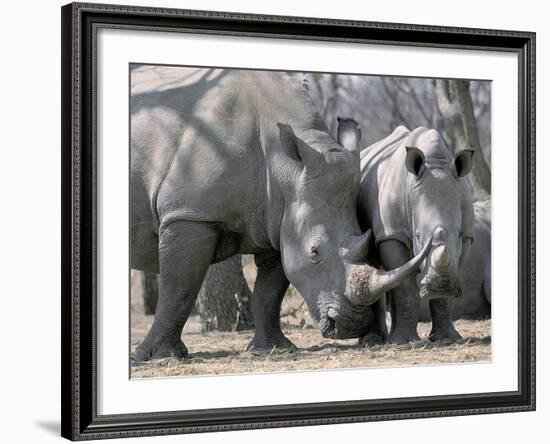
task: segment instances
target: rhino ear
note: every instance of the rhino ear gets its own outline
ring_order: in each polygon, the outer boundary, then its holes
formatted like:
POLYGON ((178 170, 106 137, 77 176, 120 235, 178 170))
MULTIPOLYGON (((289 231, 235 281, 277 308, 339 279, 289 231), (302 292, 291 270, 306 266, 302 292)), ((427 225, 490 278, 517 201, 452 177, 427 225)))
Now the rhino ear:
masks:
POLYGON ((298 141, 296 136, 293 131, 292 127, 290 125, 281 123, 277 123, 279 130, 279 135, 282 147, 285 152, 288 156, 294 160, 299 161, 300 159, 298 155, 298 141))
POLYGON ((471 149, 460 150, 456 155, 452 165, 452 169, 457 177, 462 177, 466 175, 470 172, 473 165, 473 157, 475 150, 471 149))
POLYGON ((337 139, 338 143, 348 151, 353 152, 359 150, 359 146, 361 139, 362 134, 358 124, 355 120, 349 118, 345 118, 337 117, 338 124, 337 133, 337 139))
POLYGON ((406 166, 407 170, 413 174, 418 177, 422 172, 422 171, 425 166, 425 160, 424 153, 420 149, 413 147, 408 147, 407 145, 406 150, 407 151, 406 158, 406 166))
POLYGON ((309 169, 315 168, 321 161, 321 154, 306 143, 297 137, 293 131, 291 126, 287 124, 279 123, 277 125, 280 132, 280 138, 281 144, 286 154, 294 160, 302 162, 305 167, 309 169))

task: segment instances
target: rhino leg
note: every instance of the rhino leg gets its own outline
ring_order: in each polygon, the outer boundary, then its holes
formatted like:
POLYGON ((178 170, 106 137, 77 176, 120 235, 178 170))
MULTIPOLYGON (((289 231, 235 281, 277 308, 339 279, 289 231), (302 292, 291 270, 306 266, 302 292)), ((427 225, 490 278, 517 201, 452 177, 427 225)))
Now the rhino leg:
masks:
POLYGON ((425 299, 421 300, 419 319, 419 322, 431 322, 431 314, 429 304, 429 300, 425 299))
POLYGON ((247 350, 270 350, 274 348, 284 349, 295 348, 294 344, 290 340, 284 336, 280 326, 280 316, 281 304, 289 283, 284 273, 279 252, 255 255, 255 261, 257 268, 257 277, 255 282, 252 300, 252 310, 255 327, 255 336, 249 344, 247 350))
POLYGON ((452 319, 452 300, 448 298, 444 298, 440 299, 436 299, 430 300, 430 309, 432 320, 432 329, 428 338, 432 341, 449 341, 453 342, 461 339, 461 336, 454 327, 452 319))
MULTIPOLYGON (((411 275, 403 281, 401 285, 386 294, 390 299, 390 305, 392 318, 392 322, 389 340, 391 342, 402 344, 419 340, 417 329, 420 307, 420 297, 415 275, 411 275)), ((395 269, 408 262, 411 258, 410 253, 407 247, 399 241, 391 240, 387 240, 380 243, 380 255, 383 266, 387 270, 395 269)))
POLYGON ((219 237, 219 233, 212 225, 186 221, 176 221, 163 228, 159 237, 159 250, 160 272, 159 298, 154 321, 149 332, 135 352, 135 361, 144 361, 154 358, 160 358, 172 356, 180 359, 186 357, 188 353, 187 349, 181 339, 182 330, 192 310, 206 272, 211 262, 219 237))
POLYGON ((376 344, 385 343, 388 339, 388 331, 386 321, 386 297, 383 297, 372 305, 374 314, 373 322, 370 324, 368 332, 366 336, 359 339, 359 344, 364 346, 370 344, 376 344))

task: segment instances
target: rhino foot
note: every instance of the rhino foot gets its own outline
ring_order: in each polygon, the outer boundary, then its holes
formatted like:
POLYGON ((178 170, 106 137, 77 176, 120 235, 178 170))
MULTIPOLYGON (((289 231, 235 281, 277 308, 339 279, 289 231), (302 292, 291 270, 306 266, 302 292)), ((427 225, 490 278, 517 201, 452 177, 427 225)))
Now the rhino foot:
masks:
POLYGON ((283 351, 295 351, 297 348, 289 339, 285 337, 283 333, 280 333, 271 337, 262 337, 256 336, 251 340, 246 349, 248 351, 271 351, 275 349, 283 351))
POLYGON ((167 342, 169 341, 150 341, 146 338, 137 348, 134 355, 134 362, 140 362, 147 361, 151 359, 157 359, 169 357, 173 357, 177 359, 183 359, 188 356, 188 350, 184 343, 179 338, 175 341, 167 342))
POLYGON ((451 326, 451 327, 444 329, 437 329, 433 328, 429 336, 429 340, 433 342, 455 342, 462 339, 462 337, 455 328, 451 326))
POLYGON ((381 334, 377 333, 370 333, 365 336, 359 338, 358 344, 363 347, 369 346, 370 345, 374 345, 385 344, 387 341, 387 337, 381 334))
POLYGON ((391 334, 389 340, 390 343, 399 344, 407 344, 407 343, 419 341, 420 339, 415 329, 403 329, 403 330, 396 328, 391 334))

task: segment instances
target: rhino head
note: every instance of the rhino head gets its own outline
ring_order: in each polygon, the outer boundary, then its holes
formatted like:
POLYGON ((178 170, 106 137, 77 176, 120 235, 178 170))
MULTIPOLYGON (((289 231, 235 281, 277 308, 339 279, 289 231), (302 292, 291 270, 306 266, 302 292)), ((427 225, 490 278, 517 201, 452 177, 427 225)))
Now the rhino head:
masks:
POLYGON ((340 339, 363 336, 372 320, 369 306, 382 297, 385 292, 397 286, 409 275, 414 272, 426 256, 430 247, 428 242, 415 258, 398 269, 388 272, 379 270, 367 264, 366 259, 372 232, 362 233, 359 227, 356 211, 359 188, 359 148, 360 131, 356 124, 338 136, 339 143, 326 132, 317 130, 304 130, 298 138, 288 124, 278 124, 284 157, 277 166, 276 176, 281 186, 284 201, 279 236, 279 244, 283 266, 286 276, 304 298, 313 317, 318 321, 323 336, 340 339))
POLYGON ((420 251, 428 239, 432 239, 432 248, 417 277, 421 298, 457 297, 461 295, 461 287, 459 277, 459 270, 467 255, 472 239, 464 233, 463 192, 460 181, 469 173, 472 167, 474 150, 468 149, 460 151, 453 158, 439 132, 433 129, 417 128, 409 136, 406 142, 406 155, 405 166, 409 173, 407 211, 412 233, 413 251, 420 251))

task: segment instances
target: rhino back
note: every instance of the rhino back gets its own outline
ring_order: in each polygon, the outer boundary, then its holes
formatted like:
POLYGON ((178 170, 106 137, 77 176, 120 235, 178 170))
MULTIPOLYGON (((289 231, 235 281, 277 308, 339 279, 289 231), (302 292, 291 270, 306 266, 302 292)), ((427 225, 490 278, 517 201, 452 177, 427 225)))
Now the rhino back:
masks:
POLYGON ((363 229, 372 228, 377 247, 381 241, 389 239, 396 239, 410 246, 408 223, 404 204, 406 195, 407 175, 404 159, 404 150, 400 150, 401 145, 411 132, 405 127, 400 125, 387 137, 365 148, 361 153, 361 189, 358 209, 359 219, 363 229))
POLYGON ((226 231, 242 234, 243 248, 268 248, 270 243, 266 225, 266 212, 274 210, 281 198, 276 189, 268 183, 267 164, 270 160, 270 151, 280 150, 277 122, 291 123, 298 134, 303 130, 324 125, 303 88, 280 73, 171 67, 146 66, 134 70, 132 81, 132 182, 136 205, 131 209, 147 214, 146 220, 136 214, 132 220, 142 224, 136 231, 151 230, 158 232, 158 225, 177 219, 220 223, 226 231))

